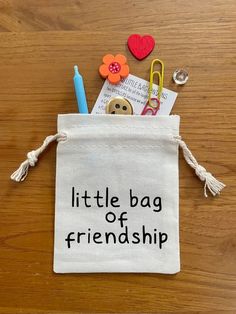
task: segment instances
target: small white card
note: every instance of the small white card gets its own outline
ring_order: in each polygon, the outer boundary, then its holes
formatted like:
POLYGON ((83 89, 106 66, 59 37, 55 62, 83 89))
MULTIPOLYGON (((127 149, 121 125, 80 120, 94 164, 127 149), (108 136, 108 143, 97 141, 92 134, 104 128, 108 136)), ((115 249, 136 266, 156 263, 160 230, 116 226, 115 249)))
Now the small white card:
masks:
MULTIPOLYGON (((106 105, 109 100, 113 97, 120 96, 126 98, 132 104, 133 110, 135 115, 140 115, 143 109, 147 102, 148 96, 149 82, 143 79, 133 75, 129 73, 129 76, 116 85, 110 84, 108 80, 106 80, 97 99, 95 104, 91 113, 94 114, 104 114, 106 105)), ((178 94, 176 92, 163 88, 161 99, 161 103, 160 108, 157 115, 169 115, 175 102, 176 98, 178 94)), ((154 84, 153 85, 152 97, 157 97, 158 85, 154 84)))

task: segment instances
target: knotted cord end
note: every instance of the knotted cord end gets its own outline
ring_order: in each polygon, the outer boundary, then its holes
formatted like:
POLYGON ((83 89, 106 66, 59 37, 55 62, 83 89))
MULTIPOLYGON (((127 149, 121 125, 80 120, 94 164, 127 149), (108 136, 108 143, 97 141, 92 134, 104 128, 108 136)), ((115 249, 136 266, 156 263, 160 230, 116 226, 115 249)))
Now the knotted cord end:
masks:
POLYGON ((64 134, 58 134, 60 133, 53 135, 46 137, 46 138, 41 146, 37 149, 32 151, 27 154, 27 159, 23 162, 21 164, 19 168, 12 174, 10 178, 14 181, 19 182, 24 181, 28 174, 29 168, 30 166, 33 167, 35 166, 38 160, 38 156, 47 148, 50 143, 56 140, 59 141, 66 140, 66 135, 64 134))
POLYGON ((180 146, 182 148, 184 157, 187 163, 194 169, 196 174, 200 179, 201 181, 205 182, 204 189, 204 193, 205 197, 208 197, 207 193, 207 189, 211 192, 213 196, 215 196, 221 192, 221 191, 226 185, 218 180, 209 172, 202 166, 199 164, 189 149, 184 141, 178 136, 179 137, 175 137, 175 139, 180 146))
POLYGON ((200 165, 198 165, 195 170, 196 175, 199 177, 201 181, 205 181, 204 189, 204 193, 205 197, 208 197, 207 193, 207 189, 211 192, 213 196, 217 196, 215 195, 220 194, 221 190, 225 187, 225 184, 216 179, 210 172, 207 172, 205 168, 200 165))

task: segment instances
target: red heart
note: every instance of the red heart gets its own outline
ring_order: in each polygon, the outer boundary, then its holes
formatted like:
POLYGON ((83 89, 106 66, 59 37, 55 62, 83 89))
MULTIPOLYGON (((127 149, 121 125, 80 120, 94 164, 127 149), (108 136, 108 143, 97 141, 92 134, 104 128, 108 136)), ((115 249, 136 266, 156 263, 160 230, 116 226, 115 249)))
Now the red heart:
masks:
POLYGON ((155 46, 155 41, 153 37, 149 35, 142 36, 138 34, 133 34, 129 36, 127 44, 130 51, 138 60, 141 60, 148 56, 151 53, 155 46))

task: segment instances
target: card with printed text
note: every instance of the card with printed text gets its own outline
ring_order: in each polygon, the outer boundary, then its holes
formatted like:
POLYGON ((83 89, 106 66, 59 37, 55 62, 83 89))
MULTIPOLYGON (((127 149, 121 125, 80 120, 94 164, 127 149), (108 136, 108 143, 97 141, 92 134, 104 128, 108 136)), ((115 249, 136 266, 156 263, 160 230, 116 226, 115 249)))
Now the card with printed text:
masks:
MULTIPOLYGON (((131 104, 133 108, 133 114, 140 115, 143 109, 147 102, 148 96, 149 82, 145 80, 131 74, 126 78, 116 85, 110 84, 108 80, 106 80, 97 99, 95 104, 91 113, 94 114, 104 114, 105 112, 106 105, 112 97, 120 96, 126 98, 131 104)), ((161 97, 161 101, 160 108, 157 114, 160 115, 169 115, 172 109, 178 94, 176 92, 163 88, 161 97)), ((153 85, 152 97, 157 97, 158 85, 154 84, 153 85)))

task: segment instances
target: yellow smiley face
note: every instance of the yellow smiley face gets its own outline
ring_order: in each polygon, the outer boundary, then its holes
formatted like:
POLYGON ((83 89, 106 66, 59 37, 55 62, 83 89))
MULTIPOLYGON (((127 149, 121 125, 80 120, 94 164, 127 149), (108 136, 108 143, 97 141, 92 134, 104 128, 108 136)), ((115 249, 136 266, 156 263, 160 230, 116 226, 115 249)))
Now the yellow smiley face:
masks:
POLYGON ((133 110, 132 106, 128 100, 122 97, 113 97, 115 98, 111 98, 111 99, 107 104, 106 109, 106 113, 111 114, 131 115, 133 114, 133 110))

